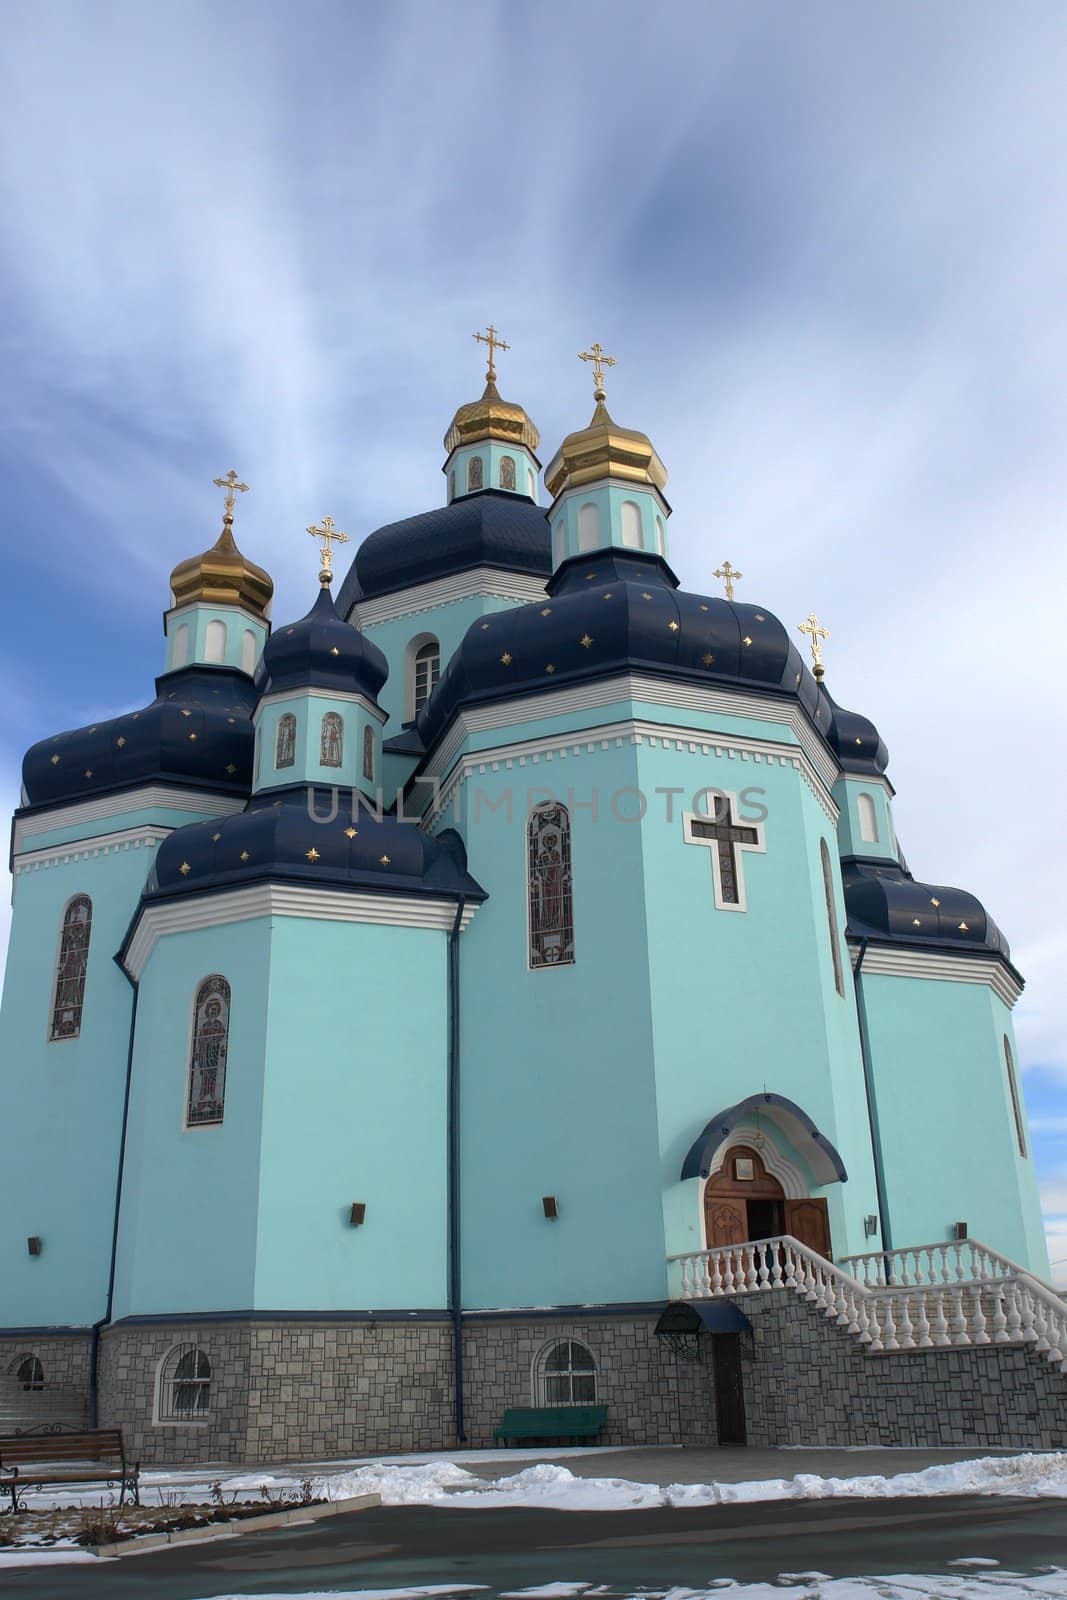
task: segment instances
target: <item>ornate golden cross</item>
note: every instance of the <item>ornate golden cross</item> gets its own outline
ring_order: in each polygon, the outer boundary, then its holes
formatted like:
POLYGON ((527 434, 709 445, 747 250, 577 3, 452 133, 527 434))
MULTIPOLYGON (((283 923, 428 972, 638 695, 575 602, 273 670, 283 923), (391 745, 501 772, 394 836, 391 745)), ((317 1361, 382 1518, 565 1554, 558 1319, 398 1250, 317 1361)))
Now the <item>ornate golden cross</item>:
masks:
POLYGON ((592 361, 594 365, 595 398, 599 401, 605 399, 603 367, 614 367, 617 363, 614 357, 605 353, 600 343, 596 342, 591 345, 590 350, 579 354, 579 358, 586 362, 592 361))
POLYGON ((727 559, 714 571, 713 576, 725 582, 726 597, 728 601, 732 601, 734 597, 734 589, 736 582, 743 578, 743 573, 732 568, 730 563, 727 559))
POLYGON ((213 480, 214 485, 226 491, 224 520, 232 522, 236 492, 248 492, 250 486, 238 480, 238 476, 235 470, 231 469, 225 477, 218 477, 213 480))
POLYGON ((348 542, 348 535, 336 528, 332 517, 324 516, 321 525, 311 525, 306 530, 312 537, 322 540, 321 549, 322 566, 319 576, 321 585, 328 586, 332 579, 332 543, 343 544, 348 542))
POLYGON ((828 639, 831 635, 829 630, 821 625, 815 613, 811 612, 804 623, 798 625, 798 630, 809 637, 813 666, 813 673, 817 681, 821 681, 825 674, 822 655, 821 641, 828 639))
POLYGON ((475 340, 487 344, 488 348, 488 363, 486 377, 489 382, 495 381, 496 375, 494 360, 494 351, 499 350, 506 350, 510 348, 509 344, 500 339, 494 326, 489 324, 486 333, 476 332, 473 336, 475 340))

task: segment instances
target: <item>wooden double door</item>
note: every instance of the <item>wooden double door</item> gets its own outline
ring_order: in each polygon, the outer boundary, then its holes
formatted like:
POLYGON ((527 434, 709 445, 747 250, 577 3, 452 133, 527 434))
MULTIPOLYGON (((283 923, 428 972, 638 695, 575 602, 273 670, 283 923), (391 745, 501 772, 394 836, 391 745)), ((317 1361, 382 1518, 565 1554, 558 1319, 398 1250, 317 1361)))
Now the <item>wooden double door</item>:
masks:
POLYGON ((748 1146, 738 1145, 730 1148, 719 1171, 708 1180, 704 1191, 706 1248, 740 1244, 789 1234, 821 1255, 829 1257, 831 1247, 827 1203, 819 1198, 786 1199, 781 1183, 769 1173, 758 1151, 748 1146))

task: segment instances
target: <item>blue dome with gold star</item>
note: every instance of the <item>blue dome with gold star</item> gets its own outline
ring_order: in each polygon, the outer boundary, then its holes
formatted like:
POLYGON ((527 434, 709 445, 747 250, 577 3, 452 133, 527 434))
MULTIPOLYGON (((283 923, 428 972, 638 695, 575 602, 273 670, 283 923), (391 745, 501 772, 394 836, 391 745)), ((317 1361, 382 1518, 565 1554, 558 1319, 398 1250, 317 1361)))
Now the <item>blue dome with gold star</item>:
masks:
POLYGON ((359 689, 374 701, 388 675, 388 663, 382 651, 353 625, 341 620, 328 587, 324 582, 309 613, 297 622, 275 629, 264 649, 256 680, 262 694, 313 686, 350 691, 359 689))
POLYGON ((918 946, 932 945, 983 950, 1010 959, 1009 943, 979 900, 969 892, 948 886, 917 882, 902 863, 847 859, 841 864, 849 936, 918 946))
POLYGON ((784 694, 798 700, 825 734, 833 714, 782 622, 759 607, 683 591, 666 561, 658 555, 614 548, 575 557, 563 563, 547 586, 546 600, 498 613, 471 626, 418 719, 418 733, 428 748, 461 705, 543 690, 621 672, 647 672, 710 687, 721 682, 760 693, 784 694))
POLYGON ((859 776, 882 777, 887 769, 889 758, 888 750, 876 727, 868 718, 838 706, 823 685, 820 692, 832 712, 827 738, 843 772, 859 776))

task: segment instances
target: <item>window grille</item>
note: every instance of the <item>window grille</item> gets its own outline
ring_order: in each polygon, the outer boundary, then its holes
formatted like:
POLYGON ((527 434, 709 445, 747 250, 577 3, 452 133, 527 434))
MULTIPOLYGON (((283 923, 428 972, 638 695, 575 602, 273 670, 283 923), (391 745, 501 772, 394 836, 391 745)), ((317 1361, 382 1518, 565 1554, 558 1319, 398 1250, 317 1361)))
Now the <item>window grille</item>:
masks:
POLYGON ((573 963, 575 959, 570 818, 566 807, 555 801, 537 807, 530 815, 527 834, 530 966, 535 968, 573 963))
POLYGON ((422 646, 415 656, 414 671, 414 710, 416 714, 428 700, 440 676, 440 646, 435 640, 422 646))
POLYGON ((172 1350, 165 1359, 160 1370, 158 1414, 159 1421, 194 1421, 203 1419, 210 1413, 211 1385, 211 1365, 204 1351, 192 1345, 183 1345, 172 1350))
POLYGON ((14 1366, 14 1375, 25 1391, 41 1391, 44 1387, 44 1371, 40 1359, 34 1354, 27 1354, 19 1359, 14 1366))
POLYGON ((92 902, 88 896, 78 895, 70 901, 64 914, 55 984, 50 1039, 55 1040, 78 1037, 81 1028, 92 920, 92 902))
POLYGON ((586 1346, 574 1340, 564 1340, 551 1347, 543 1354, 540 1365, 537 1403, 545 1406, 595 1403, 597 1398, 597 1373, 593 1356, 586 1346))
POLYGON ((228 982, 221 975, 211 975, 201 984, 196 994, 193 1037, 189 1073, 187 1126, 218 1124, 223 1121, 225 1096, 231 992, 228 982))

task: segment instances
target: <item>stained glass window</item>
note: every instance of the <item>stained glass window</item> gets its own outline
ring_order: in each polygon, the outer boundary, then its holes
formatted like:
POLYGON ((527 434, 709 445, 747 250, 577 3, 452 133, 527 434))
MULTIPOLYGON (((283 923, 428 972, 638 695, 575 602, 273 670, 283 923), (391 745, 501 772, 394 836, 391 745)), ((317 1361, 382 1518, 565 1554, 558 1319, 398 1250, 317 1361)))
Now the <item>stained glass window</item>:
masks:
POLYGON ((295 762, 296 724, 295 714, 285 713, 280 718, 277 726, 276 739, 275 764, 276 769, 293 766, 295 762))
POLYGON ((514 458, 508 455, 501 457, 499 471, 500 488, 510 490, 516 490, 516 466, 514 458))
POLYGON ((564 1340, 549 1348, 541 1359, 538 1403, 545 1406, 595 1403, 597 1396, 597 1376, 595 1362, 589 1349, 578 1341, 564 1340))
POLYGON ((193 1345, 178 1346, 168 1354, 160 1370, 160 1380, 158 1414, 160 1421, 201 1420, 210 1412, 211 1364, 204 1351, 193 1345))
POLYGON ((322 720, 320 748, 321 766, 341 767, 343 758, 343 719, 337 712, 326 712, 322 720))
POLYGON ((843 997, 845 993, 836 905, 829 850, 825 839, 820 839, 820 848, 826 905, 832 956, 835 985, 838 994, 843 997))
POLYGON ((226 979, 217 974, 209 977, 200 985, 196 996, 193 1038, 189 1074, 187 1126, 196 1126, 222 1123, 224 1110, 231 990, 226 979))
POLYGON ((440 647, 436 641, 431 641, 420 648, 415 657, 414 708, 416 713, 429 698, 433 688, 439 680, 440 670, 440 647))
POLYGON ((64 913, 55 986, 51 1030, 51 1038, 55 1040, 78 1037, 81 1027, 92 919, 92 902, 88 896, 78 895, 71 900, 64 913))
POLYGON ((476 455, 470 458, 468 464, 468 491, 483 489, 483 465, 482 458, 476 455))
POLYGON ((374 732, 372 726, 366 725, 363 732, 363 777, 369 782, 373 782, 375 777, 375 755, 374 732))
POLYGON ((567 808, 555 801, 537 807, 531 814, 528 825, 528 870, 530 966, 535 967, 574 963, 574 938, 570 822, 567 808))

